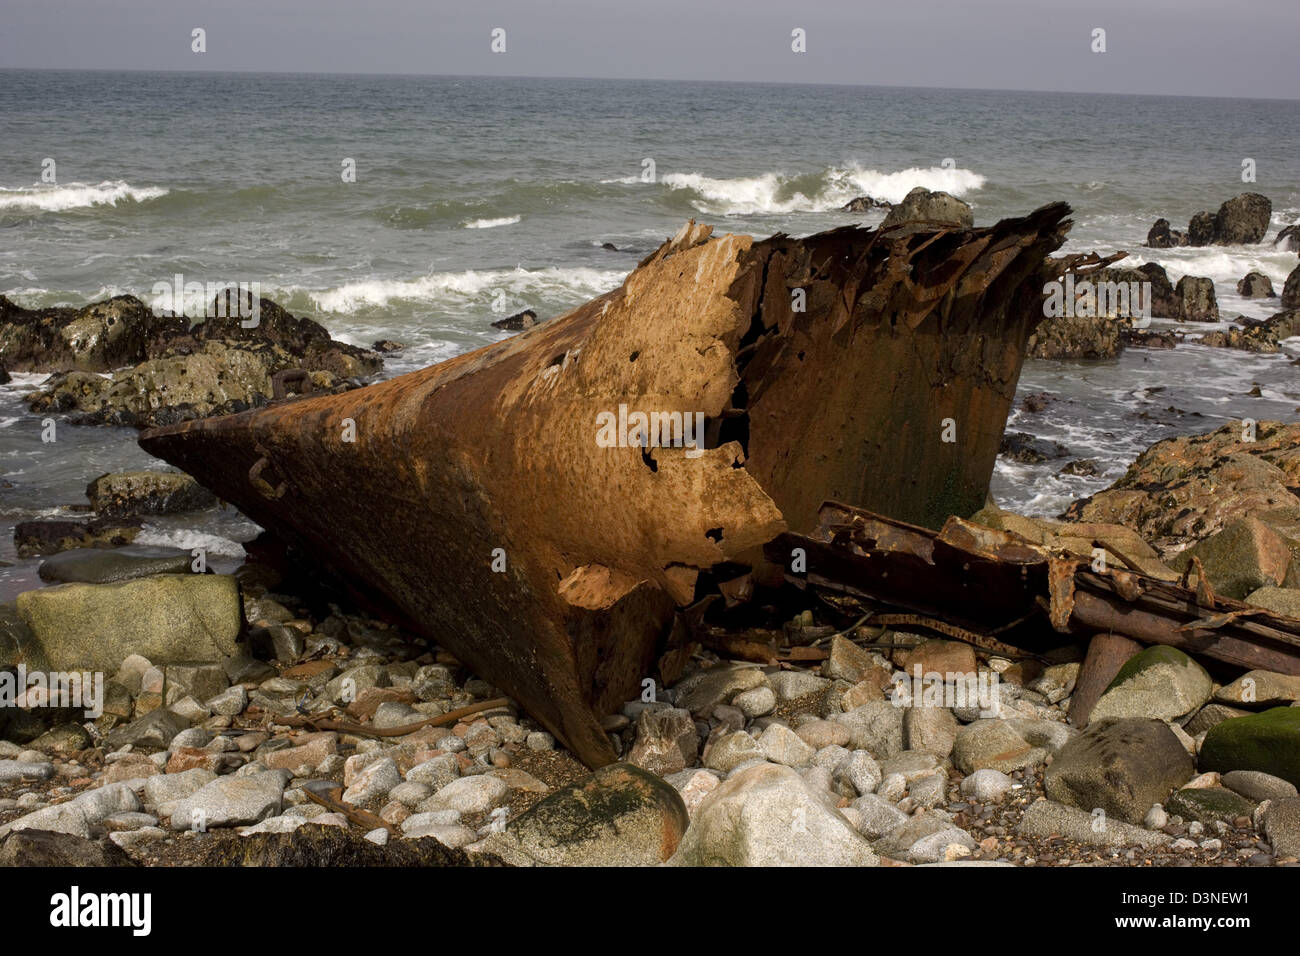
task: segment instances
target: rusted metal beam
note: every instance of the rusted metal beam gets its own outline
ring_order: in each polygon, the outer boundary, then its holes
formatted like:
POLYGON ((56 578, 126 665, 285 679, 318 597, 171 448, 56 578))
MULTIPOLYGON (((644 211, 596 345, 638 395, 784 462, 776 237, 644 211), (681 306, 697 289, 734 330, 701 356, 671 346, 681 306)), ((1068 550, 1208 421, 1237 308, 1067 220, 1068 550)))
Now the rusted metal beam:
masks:
POLYGON ((1087 561, 1050 551, 1013 533, 989 529, 952 516, 938 533, 837 502, 826 502, 818 531, 812 537, 788 532, 777 537, 766 549, 769 559, 791 568, 795 548, 803 551, 807 572, 787 571, 787 580, 814 587, 849 588, 858 596, 934 616, 974 629, 995 630, 1039 607, 1045 623, 1062 632, 1086 634, 1105 632, 1145 643, 1165 644, 1241 667, 1300 674, 1300 621, 1123 569, 1094 572, 1087 561))
POLYGON ((146 431, 140 445, 179 467, 452 653, 509 694, 591 766, 615 759, 598 719, 638 694, 677 609, 694 602, 699 577, 736 583, 728 598, 744 599, 744 572, 762 561, 762 545, 787 528, 810 530, 824 498, 841 497, 923 523, 981 508, 1029 335, 1038 318, 1047 256, 1063 242, 1069 207, 1057 204, 988 228, 887 235, 852 227, 803 238, 710 237, 711 228, 691 223, 641 263, 618 289, 520 335, 429 368, 345 394, 291 398, 262 410, 146 431), (648 447, 621 427, 637 413, 677 414, 684 424, 703 420, 703 441, 688 447, 648 447), (956 422, 956 442, 940 440, 946 418, 956 422))

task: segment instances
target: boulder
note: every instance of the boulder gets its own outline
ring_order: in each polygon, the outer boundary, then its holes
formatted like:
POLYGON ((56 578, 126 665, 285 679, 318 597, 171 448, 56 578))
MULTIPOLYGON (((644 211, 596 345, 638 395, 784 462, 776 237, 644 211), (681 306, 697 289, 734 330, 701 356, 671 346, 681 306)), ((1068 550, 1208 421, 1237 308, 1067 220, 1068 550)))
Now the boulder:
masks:
POLYGON ((1271 282, 1267 275, 1257 271, 1251 271, 1238 282, 1236 287, 1239 295, 1248 298, 1268 298, 1276 295, 1271 282))
POLYGON ((1276 707, 1257 714, 1224 720, 1209 729, 1200 750, 1199 759, 1201 770, 1224 773, 1239 770, 1261 771, 1300 786, 1300 707, 1276 707))
POLYGON ((1241 795, 1223 787, 1183 788, 1172 794, 1165 803, 1165 809, 1169 814, 1181 816, 1186 820, 1210 824, 1219 821, 1230 824, 1239 817, 1251 817, 1257 804, 1241 795))
POLYGON ((653 866, 665 862, 675 853, 690 823, 686 806, 676 790, 658 777, 628 763, 614 763, 600 769, 584 779, 555 791, 506 825, 505 831, 490 835, 481 848, 514 865, 583 866, 653 866))
POLYGON ((701 717, 707 717, 717 705, 731 702, 739 693, 767 683, 766 677, 759 667, 721 664, 714 667, 698 671, 686 677, 675 688, 675 705, 701 717))
POLYGON ((904 824, 873 844, 873 848, 883 856, 912 863, 934 863, 966 855, 978 845, 966 831, 957 827, 945 818, 923 811, 912 817, 904 824), (954 847, 962 848, 955 853, 951 852, 954 847))
POLYGON ((1153 317, 1171 319, 1177 317, 1177 300, 1175 296, 1175 288, 1168 276, 1165 268, 1158 263, 1152 262, 1139 266, 1136 271, 1142 274, 1144 281, 1150 282, 1150 310, 1153 317))
POLYGON ((57 369, 73 369, 86 372, 103 372, 144 361, 167 337, 184 334, 187 325, 183 319, 155 316, 143 302, 134 296, 120 296, 79 308, 55 308, 27 310, 0 295, 0 351, 11 371, 47 371, 57 369))
POLYGON ((85 492, 93 509, 102 516, 117 517, 137 515, 180 513, 203 509, 216 504, 216 498, 188 475, 172 472, 135 471, 131 472, 103 474, 89 483, 85 492))
POLYGON ((1027 342, 1027 355, 1031 358, 1050 360, 1101 359, 1116 357, 1121 349, 1121 324, 1105 316, 1059 316, 1042 319, 1027 342))
POLYGON ((923 222, 926 228, 932 228, 937 224, 968 229, 974 226, 972 209, 968 204, 945 192, 928 190, 919 186, 912 189, 902 201, 892 207, 878 229, 882 230, 908 223, 917 223, 919 229, 923 222))
POLYGON ((888 209, 892 208, 892 204, 886 201, 867 196, 860 196, 854 198, 841 207, 841 211, 854 212, 863 212, 875 209, 888 209))
POLYGON ((181 549, 159 546, 131 545, 115 549, 79 548, 60 552, 45 559, 38 568, 38 575, 44 581, 55 583, 80 583, 105 584, 163 574, 191 574, 192 555, 181 549))
POLYGON ((1153 804, 1162 802, 1193 775, 1196 766, 1177 736, 1162 721, 1142 719, 1119 719, 1093 723, 1084 733, 1073 739, 1062 748, 1044 775, 1044 790, 1049 799, 1090 812, 1100 808, 1109 816, 1133 824, 1140 824, 1153 804))
POLYGON ((0 867, 129 867, 137 865, 114 843, 95 841, 67 833, 29 829, 13 831, 0 841, 0 867))
POLYGON ((1131 528, 1164 553, 1181 549, 1186 542, 1206 538, 1239 518, 1253 516, 1272 524, 1300 520, 1300 499, 1291 490, 1300 487, 1300 425, 1261 421, 1254 428, 1254 441, 1247 441, 1241 423, 1229 423, 1210 433, 1177 437, 1157 442, 1140 455, 1124 476, 1104 491, 1071 504, 1065 515, 1067 520, 1121 524, 1131 528))
POLYGON ((1288 587, 1262 586, 1244 597, 1246 603, 1262 607, 1275 614, 1300 619, 1300 588, 1288 587))
POLYGON ((1298 795, 1297 787, 1288 781, 1260 771, 1231 771, 1222 775, 1221 780, 1224 787, 1256 803, 1268 800, 1279 800, 1293 798, 1298 795))
POLYGON ((1043 765, 1050 753, 1046 747, 1030 743, 1007 721, 989 718, 977 720, 960 728, 957 733, 952 753, 953 764, 964 774, 972 774, 980 770, 989 769, 1007 773, 1043 765))
POLYGON ((142 521, 138 518, 99 518, 83 520, 55 518, 19 522, 14 529, 14 541, 17 555, 22 558, 51 555, 67 550, 89 548, 116 548, 130 544, 140 532, 142 521))
POLYGON ((1046 799, 1037 801, 1027 808, 1016 827, 1016 831, 1027 836, 1043 838, 1059 837, 1079 843, 1116 847, 1123 846, 1137 846, 1152 848, 1168 845, 1172 838, 1163 833, 1064 804, 1046 799))
POLYGON ((1188 245, 1188 238, 1186 233, 1178 230, 1172 230, 1167 219, 1161 218, 1156 220, 1148 233, 1146 246, 1152 248, 1171 248, 1188 245))
POLYGON ((1262 670, 1253 670, 1236 679, 1231 683, 1215 691, 1214 698, 1219 703, 1253 709, 1281 705, 1289 705, 1300 699, 1300 675, 1288 675, 1262 670))
POLYGON ((1287 226, 1280 230, 1274 241, 1275 248, 1285 251, 1300 251, 1300 223, 1287 226))
POLYGON ((690 712, 684 709, 658 708, 643 710, 637 718, 636 738, 628 758, 629 762, 652 773, 663 776, 681 771, 695 763, 699 752, 699 736, 690 712))
POLYGON ((107 584, 70 583, 23 592, 17 598, 17 611, 43 652, 50 667, 56 670, 88 670, 114 673, 128 656, 139 653, 157 665, 190 661, 219 661, 235 652, 242 625, 242 611, 237 582, 232 576, 165 574, 107 584))
POLYGON ((1205 669, 1180 650, 1166 645, 1153 645, 1133 656, 1121 668, 1091 712, 1090 722, 1116 718, 1147 718, 1170 721, 1191 714, 1210 700, 1213 682, 1205 669))
POLYGON ((869 845, 846 820, 790 768, 771 764, 760 764, 737 773, 708 794, 701 802, 669 865, 680 866, 873 866, 879 861, 869 845))
POLYGON ((1281 309, 1286 310, 1293 310, 1300 309, 1300 265, 1287 276, 1281 298, 1281 309))
POLYGON ((1215 216, 1214 241, 1219 244, 1254 244, 1262 241, 1271 221, 1272 203, 1267 197, 1257 193, 1243 193, 1223 203, 1215 216))
POLYGON ((1219 312, 1213 282, 1210 278, 1185 275, 1178 281, 1174 291, 1176 319, 1183 321, 1214 322, 1219 321, 1219 312))
POLYGON ((1227 524, 1224 528, 1177 555, 1170 563, 1180 573, 1190 565, 1193 557, 1198 558, 1216 595, 1240 599, 1262 587, 1290 585, 1300 582, 1290 571, 1293 547, 1300 549, 1300 544, 1290 541, 1255 517, 1244 517, 1227 524))
POLYGON ((1187 236, 1187 245, 1199 247, 1209 245, 1214 241, 1216 226, 1216 218, 1214 214, 1205 211, 1201 211, 1193 215, 1190 221, 1187 236))
POLYGON ((1288 858, 1300 858, 1300 798, 1293 797, 1276 801, 1270 805, 1263 819, 1263 829, 1276 857, 1288 858))
POLYGON ((219 777, 188 796, 173 803, 169 826, 177 832, 190 829, 253 824, 280 813, 282 805, 286 773, 282 771, 267 771, 262 773, 219 777))

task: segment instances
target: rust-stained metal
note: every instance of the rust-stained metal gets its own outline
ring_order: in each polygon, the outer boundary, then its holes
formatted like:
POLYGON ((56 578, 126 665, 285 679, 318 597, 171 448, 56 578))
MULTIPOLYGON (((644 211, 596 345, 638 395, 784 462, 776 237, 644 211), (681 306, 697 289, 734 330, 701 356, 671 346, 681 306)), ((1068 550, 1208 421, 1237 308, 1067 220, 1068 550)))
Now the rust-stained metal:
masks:
POLYGON ((1249 669, 1265 669, 1287 674, 1300 674, 1300 621, 1226 598, 1208 595, 1178 584, 1124 569, 1094 570, 1088 561, 1056 553, 1013 533, 989 529, 952 516, 938 533, 836 502, 824 504, 819 530, 811 536, 785 532, 767 546, 768 558, 789 567, 792 550, 802 548, 807 572, 787 571, 786 579, 797 584, 853 594, 865 599, 943 618, 979 633, 990 634, 1038 609, 1055 630, 1073 633, 1111 633, 1145 643, 1165 644, 1249 669))
MULTIPOLYGON (((515 699, 591 766, 616 756, 598 720, 640 692, 677 610, 695 601, 698 583, 721 588, 731 603, 746 598, 765 543, 788 528, 810 530, 823 499, 837 497, 937 528, 949 513, 969 514, 982 506, 1029 336, 1038 319, 1048 255, 1063 242, 1069 207, 1058 203, 988 228, 884 235, 853 226, 801 239, 710 236, 712 228, 691 223, 642 262, 618 289, 520 335, 397 379, 336 395, 304 397, 246 413, 150 430, 139 438, 144 449, 188 471, 222 498, 316 559, 407 626, 434 640, 515 699), (600 415, 620 416, 637 412, 703 416, 704 447, 600 446, 600 415)), ((685 642, 678 642, 672 667, 679 669, 685 642)))

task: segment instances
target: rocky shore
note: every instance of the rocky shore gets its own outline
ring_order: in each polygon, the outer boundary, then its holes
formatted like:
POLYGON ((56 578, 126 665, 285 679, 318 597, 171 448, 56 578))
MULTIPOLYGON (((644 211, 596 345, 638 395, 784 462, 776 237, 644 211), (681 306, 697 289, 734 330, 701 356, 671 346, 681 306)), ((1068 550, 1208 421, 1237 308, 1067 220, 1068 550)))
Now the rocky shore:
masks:
MULTIPOLYGON (((0 608, 0 649, 10 669, 103 672, 102 715, 49 705, 33 687, 0 714, 0 862, 48 858, 109 865, 319 861, 455 865, 764 865, 1294 865, 1300 853, 1299 677, 1256 671, 1241 673, 1168 647, 1134 645, 1117 660, 1089 714, 1080 718, 1077 683, 1090 648, 1069 642, 1014 660, 916 628, 851 628, 831 634, 808 663, 748 664, 696 647, 680 679, 656 683, 603 722, 620 761, 592 774, 515 705, 447 653, 369 616, 306 597, 272 565, 251 559, 233 575, 195 574, 188 553, 139 548, 75 548, 48 557, 41 576, 52 583, 0 608), (969 679, 995 688, 995 700, 944 700, 969 679), (940 676, 936 701, 909 695, 915 673, 940 676)), ((1075 506, 1064 522, 1025 518, 990 507, 975 519, 1040 542, 1102 535, 1153 573, 1175 577, 1194 553, 1214 589, 1286 614, 1300 615, 1300 500, 1295 496, 1300 426, 1261 423, 1253 445, 1229 428, 1153 446, 1115 487, 1075 506)), ((101 507, 120 514, 174 500, 185 481, 135 475, 92 482, 101 507)), ((823 612, 811 607, 790 626, 817 629, 823 612)))
MULTIPOLYGON (((270 539, 258 539, 233 574, 213 574, 200 551, 132 544, 145 518, 212 507, 212 494, 179 472, 88 473, 86 518, 26 521, 14 530, 18 554, 41 557, 42 582, 0 609, 0 864, 146 865, 839 866, 1300 866, 1300 679, 1110 634, 1044 633, 1031 647, 992 646, 934 620, 882 625, 852 621, 811 595, 792 618, 757 621, 720 641, 680 640, 632 698, 599 723, 617 760, 593 772, 526 711, 456 656, 344 598, 270 539)), ((1017 515, 990 503, 970 520, 1057 554, 1121 562, 1136 572, 1300 620, 1300 425, 1260 421, 1156 443, 1118 481, 1052 520, 1017 515)), ((9 371, 51 371, 29 407, 79 424, 158 425, 263 406, 292 386, 344 392, 381 369, 378 353, 333 341, 322 327, 262 299, 260 327, 155 315, 136 299, 122 297, 82 309, 23 310, 0 297, 0 342, 9 371)), ((1035 341, 1041 354, 1107 356, 1130 340, 1111 318, 1100 346, 1091 325, 1043 324, 1035 341)), ((1168 308, 1187 318, 1213 310, 1213 289, 1186 279, 1173 286, 1158 268, 1104 267, 1113 282, 1150 281, 1168 308)), ((958 200, 934 194, 910 196, 890 213, 969 226, 958 200)), ((1298 302, 1283 293, 1284 311, 1230 347, 1266 349, 1295 330, 1298 302)), ((1220 214, 1210 234, 1241 241, 1257 202, 1220 214)), ((1004 454, 1053 457, 1032 435, 1007 433, 1004 454)))

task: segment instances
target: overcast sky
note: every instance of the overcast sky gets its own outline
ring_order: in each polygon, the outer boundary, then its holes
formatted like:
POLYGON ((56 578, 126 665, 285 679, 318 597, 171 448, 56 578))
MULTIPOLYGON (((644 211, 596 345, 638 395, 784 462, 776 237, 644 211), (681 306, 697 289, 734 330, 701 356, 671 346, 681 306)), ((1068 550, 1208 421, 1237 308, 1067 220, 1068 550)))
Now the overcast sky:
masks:
POLYGON ((0 67, 516 75, 794 82, 1300 98, 1300 0, 762 0, 183 0, 0 0, 0 67), (490 32, 498 26, 506 30, 506 53, 492 54, 490 32), (207 53, 191 52, 191 30, 206 30, 207 53), (791 52, 793 28, 806 30, 807 53, 791 52), (1091 52, 1093 29, 1106 29, 1106 53, 1091 52))

